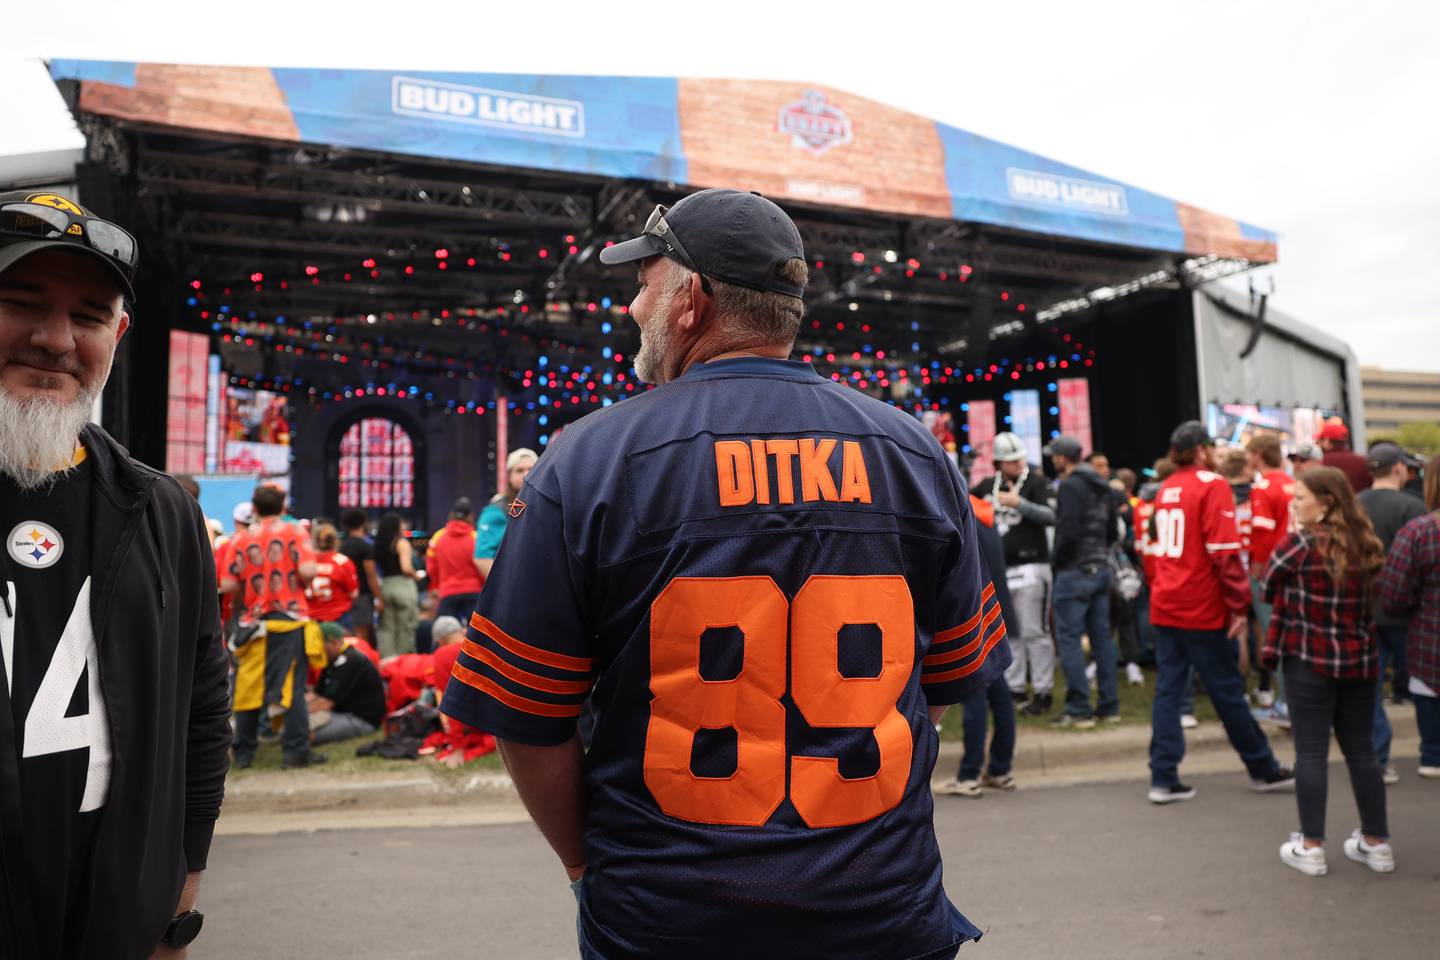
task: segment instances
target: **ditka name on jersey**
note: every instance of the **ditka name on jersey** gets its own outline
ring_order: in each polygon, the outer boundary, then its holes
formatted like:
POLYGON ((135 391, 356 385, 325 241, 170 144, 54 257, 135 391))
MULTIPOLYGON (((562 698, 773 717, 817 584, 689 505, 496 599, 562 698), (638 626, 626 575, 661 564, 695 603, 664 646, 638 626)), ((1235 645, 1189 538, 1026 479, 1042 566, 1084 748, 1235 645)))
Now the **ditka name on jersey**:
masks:
POLYGON ((804 502, 872 503, 872 498, 864 455, 859 441, 839 441, 841 451, 839 473, 832 476, 831 460, 836 450, 838 440, 827 438, 775 438, 715 441, 714 450, 720 505, 725 508, 773 503, 786 504, 797 503, 796 464, 798 460, 799 487, 798 499, 804 502))

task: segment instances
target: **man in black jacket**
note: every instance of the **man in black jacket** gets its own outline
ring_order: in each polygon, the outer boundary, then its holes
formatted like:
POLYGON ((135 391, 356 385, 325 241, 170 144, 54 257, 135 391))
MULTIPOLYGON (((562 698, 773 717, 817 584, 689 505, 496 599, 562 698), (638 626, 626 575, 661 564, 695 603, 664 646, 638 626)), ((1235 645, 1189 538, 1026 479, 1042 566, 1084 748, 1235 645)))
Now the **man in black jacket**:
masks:
POLYGON ((202 920, 193 909, 223 791, 229 737, 225 655, 221 640, 213 558, 199 506, 174 480, 137 462, 88 418, 130 321, 127 308, 137 256, 133 237, 55 193, 0 193, 0 534, 0 643, 5 681, 0 687, 0 957, 183 957, 202 920))
POLYGON ((1098 717, 1103 720, 1119 721, 1116 644, 1110 628, 1109 595, 1111 584, 1110 551, 1119 536, 1115 506, 1108 484, 1090 465, 1081 461, 1082 447, 1074 438, 1059 436, 1045 448, 1061 480, 1058 492, 1056 534, 1051 558, 1055 573, 1055 609, 1057 644, 1067 685, 1066 708, 1054 725, 1092 729, 1098 717), (1081 636, 1089 634, 1099 692, 1097 705, 1092 709, 1081 636))
POLYGON ((992 503, 994 510, 994 528, 1003 541, 1007 586, 1014 599, 1015 614, 1006 613, 1007 633, 1014 659, 1005 676, 1014 701, 1025 703, 1022 712, 1029 716, 1043 716, 1051 711, 1054 679, 1055 653, 1050 628, 1052 577, 1046 528, 1055 525, 1054 489, 1041 470, 1028 464, 1028 451, 1018 436, 1010 431, 995 435, 992 446, 996 476, 982 480, 974 489, 975 495, 992 503), (1034 693, 1033 700, 1026 695, 1027 670, 1034 693))

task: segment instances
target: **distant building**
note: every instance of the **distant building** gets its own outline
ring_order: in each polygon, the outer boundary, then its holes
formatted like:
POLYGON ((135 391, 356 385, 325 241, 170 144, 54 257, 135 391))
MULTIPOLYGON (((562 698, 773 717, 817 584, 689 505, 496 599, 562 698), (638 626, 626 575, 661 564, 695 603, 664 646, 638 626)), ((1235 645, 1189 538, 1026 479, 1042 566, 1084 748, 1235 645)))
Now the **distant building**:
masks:
POLYGON ((1365 366, 1361 368, 1362 389, 1368 434, 1393 433, 1405 424, 1417 422, 1440 423, 1440 372, 1419 372, 1386 370, 1376 367, 1365 366))

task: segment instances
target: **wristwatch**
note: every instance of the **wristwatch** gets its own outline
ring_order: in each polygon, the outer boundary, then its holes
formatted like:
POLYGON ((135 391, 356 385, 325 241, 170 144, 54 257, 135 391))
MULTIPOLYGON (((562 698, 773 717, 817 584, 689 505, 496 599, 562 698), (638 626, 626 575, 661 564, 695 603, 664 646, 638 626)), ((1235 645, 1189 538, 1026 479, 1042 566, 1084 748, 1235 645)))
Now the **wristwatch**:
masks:
POLYGON ((199 936, 204 920, 204 915, 196 910, 189 910, 173 918, 161 938, 161 943, 172 949, 178 949, 188 946, 199 936))

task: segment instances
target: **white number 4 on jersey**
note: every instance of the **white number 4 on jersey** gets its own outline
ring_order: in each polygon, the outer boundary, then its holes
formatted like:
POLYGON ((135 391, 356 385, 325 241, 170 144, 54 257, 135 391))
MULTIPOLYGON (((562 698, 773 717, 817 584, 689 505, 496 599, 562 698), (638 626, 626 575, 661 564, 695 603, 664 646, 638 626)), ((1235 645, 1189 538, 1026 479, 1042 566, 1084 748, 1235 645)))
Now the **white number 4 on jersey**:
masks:
MULTIPOLYGON (((109 728, 99 682, 98 653, 90 618, 90 581, 88 577, 80 590, 61 637, 24 721, 23 754, 26 758, 89 748, 86 784, 79 812, 98 810, 104 803, 109 786, 111 758, 109 728), (76 716, 65 716, 83 674, 87 683, 87 713, 76 716)), ((3 584, 15 616, 0 617, 0 637, 7 689, 13 692, 12 673, 15 625, 19 614, 19 602, 13 582, 3 584)))

